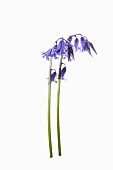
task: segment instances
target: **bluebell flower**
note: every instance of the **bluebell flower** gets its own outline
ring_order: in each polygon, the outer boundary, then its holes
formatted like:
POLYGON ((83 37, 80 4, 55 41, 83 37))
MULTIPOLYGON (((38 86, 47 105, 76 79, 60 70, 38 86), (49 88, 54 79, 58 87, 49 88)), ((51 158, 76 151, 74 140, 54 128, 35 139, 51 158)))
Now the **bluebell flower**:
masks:
POLYGON ((43 52, 42 53, 42 57, 47 59, 49 61, 51 57, 51 53, 52 49, 47 50, 49 51, 43 52))
POLYGON ((97 53, 92 43, 90 41, 89 44, 93 51, 97 54, 97 53))
POLYGON ((66 47, 67 45, 64 39, 62 38, 58 44, 57 46, 57 50, 56 51, 57 55, 61 55, 61 56, 65 55, 66 51, 66 47))
POLYGON ((58 59, 57 54, 57 45, 54 45, 54 47, 50 49, 46 52, 42 52, 42 57, 47 59, 49 61, 53 56, 54 59, 58 59))
POLYGON ((97 53, 92 43, 88 41, 87 39, 85 40, 85 47, 84 47, 85 51, 88 51, 89 54, 90 54, 91 56, 93 55, 91 54, 91 49, 95 52, 96 55, 97 53), (92 48, 90 49, 90 48, 92 48))
POLYGON ((64 66, 61 70, 61 73, 60 77, 63 81, 64 80, 64 76, 66 72, 67 68, 66 70, 66 66, 63 62, 62 64, 64 64, 64 66))
POLYGON ((72 61, 72 58, 74 61, 74 57, 73 46, 70 44, 68 44, 68 49, 67 53, 68 61, 72 61))
POLYGON ((51 74, 51 82, 53 82, 57 83, 56 78, 57 74, 55 69, 52 69, 51 68, 51 73, 52 71, 53 70, 55 71, 52 73, 51 74))
POLYGON ((85 42, 85 51, 89 51, 87 52, 92 56, 90 48, 90 45, 87 39, 85 42))
POLYGON ((52 48, 50 56, 54 58, 54 59, 58 59, 57 52, 57 44, 52 48))
POLYGON ((77 36, 74 42, 74 46, 76 51, 79 49, 79 45, 78 47, 79 43, 79 38, 78 40, 77 36))
POLYGON ((86 41, 82 35, 80 39, 81 45, 81 50, 82 52, 86 50, 85 47, 85 43, 86 41))

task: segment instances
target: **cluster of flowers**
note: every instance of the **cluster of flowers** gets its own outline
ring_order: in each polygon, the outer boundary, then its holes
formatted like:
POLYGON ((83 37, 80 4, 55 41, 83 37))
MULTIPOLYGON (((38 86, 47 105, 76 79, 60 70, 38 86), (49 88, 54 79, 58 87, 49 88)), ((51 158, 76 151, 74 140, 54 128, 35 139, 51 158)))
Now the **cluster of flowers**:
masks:
MULTIPOLYGON (((68 61, 70 61, 74 60, 74 52, 77 52, 78 50, 82 52, 83 52, 87 51, 92 57, 91 48, 97 55, 97 53, 93 45, 86 37, 81 34, 74 34, 76 35, 69 36, 69 38, 67 40, 63 38, 60 38, 56 41, 54 46, 47 51, 42 53, 43 58, 46 58, 49 62, 51 58, 58 59, 59 59, 59 56, 62 56, 63 59, 68 58, 68 61)), ((56 82, 55 77, 56 79, 57 74, 55 70, 53 68, 54 72, 52 73, 51 74, 51 80, 52 82, 56 82)), ((64 76, 66 72, 66 68, 65 64, 63 63, 61 64, 64 64, 64 66, 62 70, 61 71, 61 77, 59 78, 64 79, 64 76)))

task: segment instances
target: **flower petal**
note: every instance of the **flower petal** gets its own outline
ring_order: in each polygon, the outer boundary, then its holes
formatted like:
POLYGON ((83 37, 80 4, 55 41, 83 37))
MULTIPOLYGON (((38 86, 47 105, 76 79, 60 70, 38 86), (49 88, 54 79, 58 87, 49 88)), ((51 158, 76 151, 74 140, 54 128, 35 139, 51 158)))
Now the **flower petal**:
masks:
POLYGON ((63 81, 64 77, 64 76, 66 72, 66 67, 63 67, 62 71, 61 69, 61 78, 63 81))
POLYGON ((82 52, 85 51, 85 40, 83 36, 80 38, 81 44, 81 48, 82 52))
POLYGON ((57 75, 56 71, 55 70, 52 74, 51 72, 51 82, 56 82, 55 79, 57 75))
POLYGON ((90 42, 89 41, 90 46, 95 53, 97 54, 97 53, 92 43, 90 42))
POLYGON ((90 48, 89 43, 87 40, 85 43, 85 50, 89 52, 88 53, 92 56, 90 48))
POLYGON ((68 47, 68 61, 71 61, 71 57, 72 57, 74 61, 74 55, 72 46, 69 44, 68 47))
POLYGON ((43 52, 42 53, 42 57, 48 59, 46 60, 50 60, 51 54, 52 49, 47 50, 49 51, 43 52))
POLYGON ((74 47, 75 45, 76 51, 77 51, 79 47, 78 48, 79 40, 77 37, 74 42, 74 47))

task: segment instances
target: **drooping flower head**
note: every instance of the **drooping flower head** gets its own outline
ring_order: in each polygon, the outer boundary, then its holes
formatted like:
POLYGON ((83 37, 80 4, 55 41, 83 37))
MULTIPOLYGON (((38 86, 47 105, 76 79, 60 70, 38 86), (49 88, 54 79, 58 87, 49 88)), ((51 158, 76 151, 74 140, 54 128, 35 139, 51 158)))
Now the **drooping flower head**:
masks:
POLYGON ((63 57, 63 59, 68 59, 68 61, 70 61, 74 60, 74 52, 77 52, 78 50, 82 52, 83 52, 87 51, 92 57, 91 48, 97 55, 97 53, 92 43, 88 41, 88 39, 84 36, 81 34, 74 34, 76 35, 69 36, 69 38, 67 40, 63 38, 59 38, 59 39, 55 41, 55 45, 47 51, 46 52, 42 52, 42 57, 47 59, 48 60, 52 59, 50 58, 59 59, 59 57, 63 57), (74 39, 74 43, 72 42, 74 39))
POLYGON ((57 48, 57 44, 55 44, 54 47, 45 52, 42 52, 42 57, 47 59, 49 62, 52 57, 56 59, 57 59, 57 52, 56 54, 57 48))
POLYGON ((92 43, 88 41, 88 39, 84 36, 81 34, 76 34, 71 36, 73 39, 74 37, 74 44, 75 52, 79 50, 82 52, 83 52, 87 51, 92 57, 91 48, 97 55, 97 53, 92 43))
POLYGON ((52 58, 57 59, 59 59, 59 56, 62 56, 64 60, 67 56, 69 62, 70 61, 73 59, 74 59, 73 46, 71 43, 71 38, 67 40, 63 39, 65 38, 61 38, 56 41, 54 46, 47 51, 46 52, 42 52, 42 57, 47 59, 48 61, 52 58))
MULTIPOLYGON (((81 34, 74 34, 76 35, 71 35, 67 40, 63 38, 58 38, 60 39, 56 40, 54 46, 47 51, 46 52, 42 52, 42 57, 45 58, 49 61, 52 57, 54 59, 59 59, 59 57, 62 57, 62 59, 66 59, 67 57, 68 61, 70 61, 74 60, 74 53, 78 51, 83 52, 87 52, 92 56, 91 50, 93 50, 97 55, 97 53, 93 45, 86 37, 81 34)), ((56 79, 57 74, 55 69, 52 69, 51 72, 51 82, 57 82, 56 79)), ((64 79, 64 75, 66 72, 66 66, 64 66, 61 70, 61 72, 59 76, 57 77, 63 79, 64 79)), ((63 62, 62 65, 65 65, 63 62)))

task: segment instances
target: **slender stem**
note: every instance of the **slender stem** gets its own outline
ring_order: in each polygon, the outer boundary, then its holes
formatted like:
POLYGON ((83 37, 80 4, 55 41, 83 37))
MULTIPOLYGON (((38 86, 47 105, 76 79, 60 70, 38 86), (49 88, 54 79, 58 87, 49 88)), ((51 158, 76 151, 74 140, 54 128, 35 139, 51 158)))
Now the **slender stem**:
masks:
POLYGON ((61 143, 60 130, 60 116, 59 112, 60 108, 60 93, 61 79, 61 70, 62 58, 61 56, 59 67, 58 80, 58 85, 57 98, 57 131, 58 145, 58 155, 61 156, 62 155, 61 152, 61 143))
POLYGON ((48 136, 49 146, 50 158, 53 157, 52 146, 51 132, 51 73, 52 63, 52 59, 50 62, 49 72, 48 81, 48 136))

